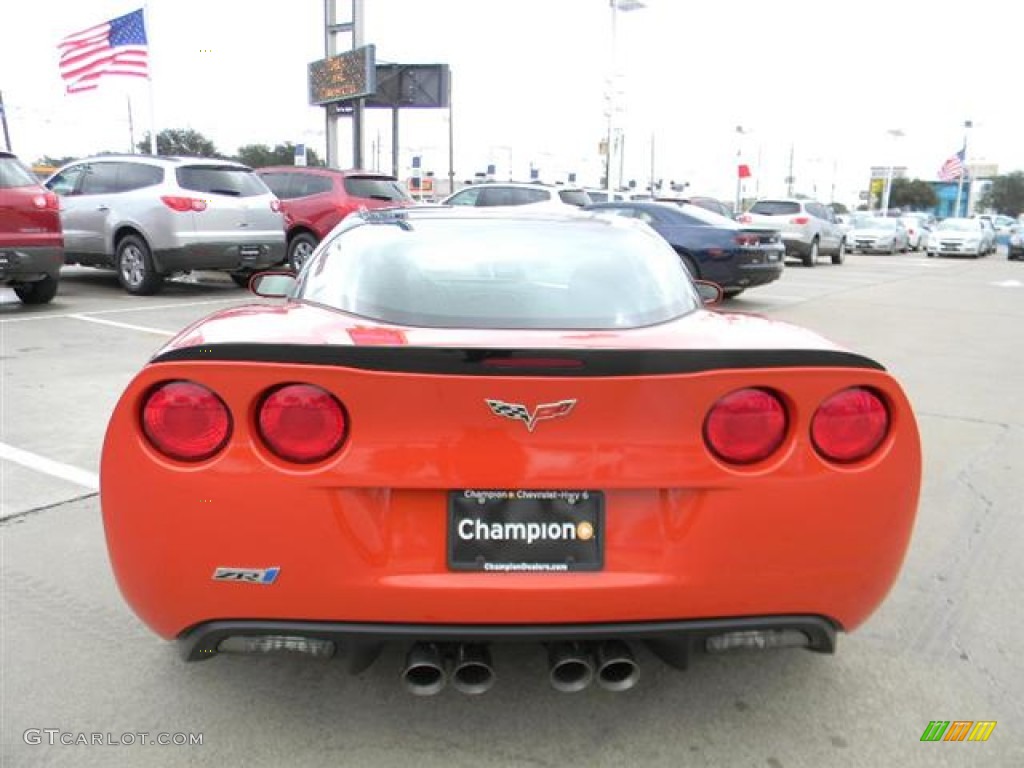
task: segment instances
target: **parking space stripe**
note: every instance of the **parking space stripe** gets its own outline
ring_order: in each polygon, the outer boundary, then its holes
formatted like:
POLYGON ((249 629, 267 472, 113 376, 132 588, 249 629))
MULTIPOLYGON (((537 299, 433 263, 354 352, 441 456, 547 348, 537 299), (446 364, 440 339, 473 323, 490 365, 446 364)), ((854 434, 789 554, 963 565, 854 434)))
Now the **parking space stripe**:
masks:
POLYGON ((207 305, 237 303, 254 303, 246 299, 233 298, 229 299, 210 300, 190 302, 183 302, 174 304, 146 305, 100 310, 93 310, 82 313, 35 314, 27 317, 17 317, 0 319, 0 324, 23 323, 44 320, 75 318, 80 318, 84 316, 102 315, 132 312, 175 309, 207 305))
POLYGON ((39 455, 13 447, 4 443, 0 443, 0 460, 6 460, 38 472, 67 481, 94 491, 99 490, 99 476, 95 474, 64 463, 55 461, 39 455))
POLYGON ((66 316, 69 318, 115 327, 166 336, 174 336, 175 332, 138 325, 108 320, 102 318, 92 317, 85 315, 74 314, 66 316))

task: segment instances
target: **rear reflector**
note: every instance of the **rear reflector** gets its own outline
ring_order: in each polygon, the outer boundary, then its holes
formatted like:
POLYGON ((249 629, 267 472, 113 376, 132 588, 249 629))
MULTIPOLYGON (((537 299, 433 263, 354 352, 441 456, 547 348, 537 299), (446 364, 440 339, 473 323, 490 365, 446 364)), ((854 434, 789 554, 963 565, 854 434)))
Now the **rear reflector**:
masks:
POLYGON ((819 407, 812 420, 811 429, 812 440, 817 451, 825 458, 838 463, 851 463, 867 458, 877 449, 888 433, 890 420, 888 409, 879 395, 869 389, 856 387, 844 390, 826 399, 819 407))
POLYGON ((231 420, 227 407, 219 397, 206 387, 190 381, 172 381, 158 385, 147 395, 142 412, 143 432, 153 447, 165 455, 176 460, 192 462, 210 458, 223 448, 231 433, 231 420))
POLYGON ((188 211, 201 212, 207 209, 207 201, 202 199, 182 196, 161 196, 161 201, 169 208, 177 212, 190 212, 188 211))
POLYGON ((285 653, 299 653, 316 657, 329 658, 335 654, 335 644, 330 641, 298 636, 288 636, 266 635, 264 636, 231 636, 226 638, 219 643, 217 649, 221 653, 251 653, 262 654, 285 653))
POLYGON ((735 391, 719 399, 707 414, 704 427, 705 440, 710 450, 719 458, 732 464, 749 464, 764 460, 777 450, 782 443, 787 430, 787 417, 785 408, 778 396, 767 390, 750 388, 735 391))
POLYGON ((708 653, 719 653, 735 650, 763 650, 794 647, 806 647, 810 645, 810 641, 807 635, 798 630, 790 629, 739 631, 708 637, 705 646, 708 653))
POLYGON ((258 410, 257 420, 260 434, 269 449, 280 458, 297 463, 311 463, 324 460, 339 449, 347 434, 347 418, 341 403, 332 395, 319 387, 306 384, 289 384, 272 391, 264 398, 258 410))

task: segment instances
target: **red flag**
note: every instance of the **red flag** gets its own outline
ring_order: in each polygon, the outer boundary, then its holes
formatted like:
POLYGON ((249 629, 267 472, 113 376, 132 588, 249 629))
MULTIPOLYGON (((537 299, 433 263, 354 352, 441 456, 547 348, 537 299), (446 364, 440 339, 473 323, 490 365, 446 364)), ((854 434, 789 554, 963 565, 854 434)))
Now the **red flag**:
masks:
POLYGON ((745 164, 738 164, 738 178, 743 179, 751 177, 751 171, 749 165, 745 164))

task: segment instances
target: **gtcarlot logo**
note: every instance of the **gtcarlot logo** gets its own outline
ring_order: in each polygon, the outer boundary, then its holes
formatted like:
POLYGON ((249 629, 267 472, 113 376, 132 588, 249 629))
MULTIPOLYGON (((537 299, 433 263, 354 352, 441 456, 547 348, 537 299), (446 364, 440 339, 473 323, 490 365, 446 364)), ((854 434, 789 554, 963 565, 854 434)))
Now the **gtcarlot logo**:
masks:
POLYGON ((128 732, 117 734, 109 732, 74 732, 53 728, 32 728, 23 732, 23 740, 27 745, 70 746, 150 746, 202 746, 204 733, 128 732))

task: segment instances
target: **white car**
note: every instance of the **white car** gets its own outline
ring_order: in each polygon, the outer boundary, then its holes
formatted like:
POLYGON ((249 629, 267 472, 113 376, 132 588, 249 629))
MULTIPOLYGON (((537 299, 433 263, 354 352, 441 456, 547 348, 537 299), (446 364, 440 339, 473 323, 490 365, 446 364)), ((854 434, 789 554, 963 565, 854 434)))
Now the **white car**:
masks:
POLYGON ((792 198, 758 200, 747 212, 738 217, 740 223, 761 225, 780 231, 786 248, 787 257, 800 259, 804 266, 814 267, 821 255, 830 255, 832 264, 838 265, 843 263, 847 244, 847 238, 832 209, 817 201, 792 198))
POLYGON ((553 186, 537 183, 501 182, 503 183, 485 182, 464 188, 444 199, 441 204, 457 206, 489 207, 531 206, 560 209, 579 209, 591 203, 591 198, 583 188, 571 186, 553 186))
POLYGON ((976 258, 987 255, 995 250, 995 239, 992 227, 979 218, 948 218, 940 222, 932 232, 927 242, 927 253, 928 257, 951 255, 967 255, 976 258))
POLYGON ((854 218, 851 228, 847 233, 848 247, 851 251, 855 250, 863 252, 883 252, 891 254, 909 250, 909 244, 908 233, 901 219, 875 216, 859 216, 854 218))

